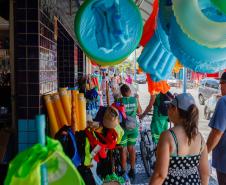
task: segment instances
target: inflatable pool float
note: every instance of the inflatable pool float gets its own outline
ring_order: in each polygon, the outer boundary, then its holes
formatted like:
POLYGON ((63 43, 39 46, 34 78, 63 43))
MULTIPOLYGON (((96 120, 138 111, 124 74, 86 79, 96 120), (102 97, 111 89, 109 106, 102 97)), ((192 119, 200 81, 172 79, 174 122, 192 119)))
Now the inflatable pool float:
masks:
POLYGON ((175 17, 172 17, 171 22, 171 26, 169 38, 171 50, 173 53, 185 67, 187 67, 197 72, 208 73, 214 73, 226 68, 226 48, 209 48, 199 44, 186 35, 181 29, 179 25, 177 23, 175 17))
POLYGON ((159 12, 158 16, 159 20, 161 23, 163 29, 167 35, 169 35, 170 21, 171 17, 175 14, 173 14, 172 5, 172 0, 159 0, 159 12))
POLYGON ((157 17, 159 8, 158 4, 158 0, 154 0, 152 7, 152 12, 149 18, 148 19, 145 23, 143 30, 142 39, 141 37, 140 44, 141 46, 145 46, 149 40, 150 40, 154 33, 157 25, 157 17))
POLYGON ((163 81, 156 82, 152 80, 150 74, 146 74, 147 78, 148 88, 149 93, 152 95, 159 94, 160 92, 164 94, 168 92, 170 90, 170 86, 168 85, 166 81, 163 80, 163 81))
POLYGON ((186 35, 193 40, 202 45, 211 48, 225 48, 226 46, 226 22, 220 22, 209 19, 208 17, 204 15, 200 7, 198 0, 172 0, 173 4, 172 6, 174 14, 176 18, 176 20, 180 27, 186 35))
POLYGON ((170 50, 170 46, 169 44, 168 37, 165 32, 162 28, 160 23, 161 22, 157 21, 157 28, 154 35, 148 43, 144 48, 139 58, 138 59, 139 66, 141 67, 143 71, 150 74, 153 81, 155 81, 166 80, 169 76, 175 64, 176 60, 176 59, 173 55, 170 50))
POLYGON ((95 61, 98 64, 105 66, 113 65, 121 62, 127 58, 136 48, 139 43, 142 33, 143 26, 142 21, 141 15, 138 8, 132 0, 86 0, 81 7, 77 13, 75 19, 75 34, 80 45, 83 50, 90 59, 95 61))
POLYGON ((225 14, 226 14, 226 2, 223 0, 211 0, 211 1, 219 10, 220 11, 225 14))

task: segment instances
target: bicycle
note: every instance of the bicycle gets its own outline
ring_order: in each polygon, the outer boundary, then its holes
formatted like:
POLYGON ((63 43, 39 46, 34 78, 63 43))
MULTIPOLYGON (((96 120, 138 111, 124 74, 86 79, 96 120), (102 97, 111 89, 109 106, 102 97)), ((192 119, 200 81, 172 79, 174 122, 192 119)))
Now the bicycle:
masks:
POLYGON ((145 128, 144 130, 142 129, 143 123, 145 120, 146 117, 146 122, 151 123, 151 118, 152 114, 150 113, 148 113, 148 116, 147 116, 143 119, 140 121, 141 126, 140 129, 140 136, 141 140, 140 141, 140 145, 141 157, 144 165, 145 171, 148 177, 150 177, 152 172, 153 172, 155 163, 155 159, 153 161, 153 158, 155 158, 156 147, 156 145, 153 141, 151 135, 151 130, 145 128))
POLYGON ((112 171, 114 172, 119 176, 123 175, 122 174, 122 169, 123 171, 121 164, 121 158, 120 151, 122 147, 121 146, 117 146, 114 150, 111 151, 112 167, 112 171))

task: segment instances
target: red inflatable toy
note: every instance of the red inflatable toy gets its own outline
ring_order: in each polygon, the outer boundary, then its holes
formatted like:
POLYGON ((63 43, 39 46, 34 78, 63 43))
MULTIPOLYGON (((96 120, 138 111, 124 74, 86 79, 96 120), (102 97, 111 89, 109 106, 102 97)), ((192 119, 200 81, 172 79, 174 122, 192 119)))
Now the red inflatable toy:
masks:
POLYGON ((153 9, 151 14, 147 21, 146 21, 144 26, 143 31, 142 37, 140 43, 141 46, 145 46, 149 40, 150 40, 153 35, 157 25, 157 17, 159 8, 158 1, 159 0, 154 0, 153 5, 153 9))

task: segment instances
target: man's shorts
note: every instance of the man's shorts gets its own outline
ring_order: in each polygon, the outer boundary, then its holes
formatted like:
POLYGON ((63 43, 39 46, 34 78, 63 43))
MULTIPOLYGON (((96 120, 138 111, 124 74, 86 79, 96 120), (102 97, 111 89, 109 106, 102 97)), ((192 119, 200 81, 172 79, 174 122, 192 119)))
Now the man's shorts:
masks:
POLYGON ((120 145, 126 147, 124 146, 128 146, 135 145, 138 137, 138 128, 135 128, 135 129, 128 131, 129 130, 124 130, 124 134, 121 140, 120 145))

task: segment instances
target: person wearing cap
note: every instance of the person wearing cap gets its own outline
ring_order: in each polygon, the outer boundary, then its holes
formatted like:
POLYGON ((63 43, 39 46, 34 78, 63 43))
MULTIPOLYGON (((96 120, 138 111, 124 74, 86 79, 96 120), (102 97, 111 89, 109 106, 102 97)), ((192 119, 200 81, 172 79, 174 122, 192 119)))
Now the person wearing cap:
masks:
POLYGON ((198 129, 199 112, 194 99, 191 94, 187 93, 183 93, 176 96, 172 101, 166 102, 168 106, 168 115, 170 119, 174 125, 174 127, 168 130, 163 132, 160 137, 157 148, 157 158, 155 168, 149 184, 151 185, 172 184, 184 185, 182 184, 208 185, 209 174, 208 163, 208 157, 207 148, 204 140, 198 129))
POLYGON ((131 168, 128 174, 130 178, 134 179, 135 177, 135 171, 136 151, 135 146, 138 136, 138 126, 137 122, 136 115, 141 113, 142 112, 138 97, 135 97, 131 96, 131 90, 129 86, 125 84, 123 84, 120 88, 121 93, 123 97, 122 96, 121 101, 125 107, 127 119, 129 117, 133 119, 136 125, 134 129, 128 130, 124 127, 124 134, 121 141, 120 145, 122 146, 121 159, 123 171, 122 174, 124 177, 126 181, 127 179, 126 169, 127 159, 127 152, 128 150, 130 160, 130 164, 131 168))
POLYGON ((219 185, 226 185, 226 72, 224 72, 221 77, 220 80, 220 84, 222 97, 219 99, 215 109, 215 111, 209 123, 209 125, 212 129, 208 137, 207 144, 209 154, 212 150, 212 166, 216 169, 217 173, 217 176, 219 185))

